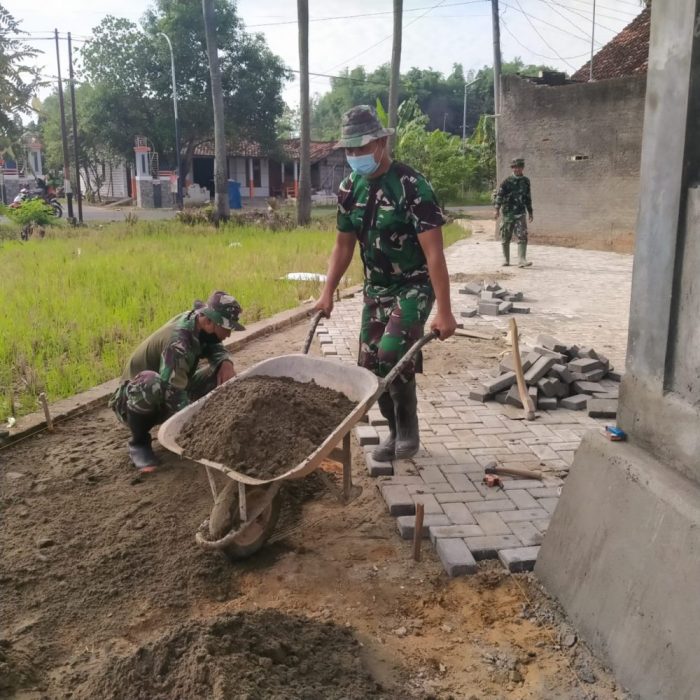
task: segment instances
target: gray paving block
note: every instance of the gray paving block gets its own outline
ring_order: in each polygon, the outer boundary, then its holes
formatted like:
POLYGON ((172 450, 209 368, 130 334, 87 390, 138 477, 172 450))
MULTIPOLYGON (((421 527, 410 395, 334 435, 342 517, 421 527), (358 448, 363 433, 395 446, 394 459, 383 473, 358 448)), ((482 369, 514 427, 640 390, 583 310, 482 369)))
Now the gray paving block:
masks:
POLYGON ((440 538, 436 544, 436 551, 447 574, 451 577, 475 574, 478 570, 478 566, 474 558, 467 547, 463 539, 457 538, 440 538))
MULTIPOLYGON (((427 514, 441 514, 444 512, 442 506, 437 501, 434 494, 411 494, 414 503, 423 503, 424 507, 424 512, 427 514)), ((542 515, 537 517, 543 517, 542 515)))
POLYGON ((530 307, 523 304, 515 303, 511 309, 511 313, 526 314, 530 314, 530 307))
POLYGON ((450 524, 461 525, 474 524, 475 520, 468 507, 464 502, 458 502, 448 503, 442 502, 441 505, 446 516, 449 518, 450 524))
MULTIPOLYGON (((513 354, 511 353, 503 358, 499 366, 502 373, 514 372, 514 361, 513 354)), ((530 368, 534 360, 530 360, 530 355, 526 356, 521 356, 521 362, 524 373, 530 368)))
MULTIPOLYGON (((450 522, 446 515, 440 514, 424 514, 422 530, 422 537, 426 539, 429 535, 429 528, 432 526, 449 525, 450 522)), ((400 536, 404 539, 413 539, 415 528, 415 516, 399 516, 397 519, 397 526, 400 536)))
POLYGON ((499 288, 498 290, 494 290, 493 293, 494 298, 498 298, 498 299, 502 300, 508 295, 508 291, 507 289, 499 288))
POLYGON ((556 410, 558 406, 558 400, 556 397, 552 398, 544 397, 539 397, 537 403, 537 408, 540 410, 556 410))
POLYGON ((540 507, 541 508, 536 508, 520 510, 504 511, 500 513, 502 519, 507 523, 511 523, 520 521, 535 520, 548 517, 548 514, 546 510, 540 507))
POLYGON ((474 514, 488 512, 498 512, 515 511, 516 505, 507 498, 505 496, 497 500, 488 500, 472 502, 468 505, 473 515, 474 514))
POLYGON ((439 467, 435 466, 426 466, 426 467, 419 469, 419 474, 426 483, 443 483, 447 481, 445 476, 439 467))
POLYGON ((607 372, 605 369, 597 369, 590 371, 582 373, 586 381, 593 382, 598 382, 606 376, 607 372))
POLYGON ((552 398, 557 396, 559 387, 561 383, 560 380, 544 377, 538 380, 536 385, 540 393, 543 394, 547 398, 552 398))
POLYGON ((501 290, 502 288, 500 284, 494 281, 495 282, 487 283, 484 288, 484 289, 491 292, 495 292, 501 290))
POLYGON ((496 394, 493 398, 494 401, 504 406, 507 402, 507 398, 509 393, 508 391, 504 391, 496 394))
POLYGON ((543 535, 545 535, 550 523, 550 518, 540 519, 531 521, 532 525, 536 527, 543 535))
POLYGON ((516 376, 514 372, 507 372, 492 380, 484 382, 483 386, 486 391, 491 394, 496 394, 511 387, 516 381, 516 376))
POLYGON ((475 490, 472 482, 466 474, 462 473, 447 473, 445 476, 448 482, 456 492, 475 490))
POLYGON ((480 301, 478 307, 478 313, 481 315, 485 315, 498 316, 499 303, 496 299, 496 301, 480 301))
POLYGON ((429 493, 433 494, 442 493, 452 493, 456 490, 447 482, 437 483, 424 483, 420 484, 408 484, 406 487, 410 494, 429 493))
POLYGON ((519 539, 523 546, 534 546, 542 544, 543 534, 529 521, 518 521, 509 524, 510 529, 515 536, 519 539))
POLYGON ((513 292, 515 293, 510 293, 506 295, 505 299, 508 301, 514 302, 518 302, 522 301, 524 297, 523 292, 513 292))
POLYGON ((511 530, 507 524, 506 524, 497 512, 483 512, 474 514, 477 523, 482 530, 484 535, 506 535, 511 534, 511 530))
POLYGON ((600 418, 614 418, 617 416, 618 404, 619 403, 617 399, 608 399, 591 397, 587 403, 587 409, 589 417, 600 418))
POLYGON ((525 374, 525 380, 528 385, 535 384, 540 379, 545 376, 556 362, 553 358, 540 356, 539 358, 530 368, 525 374))
POLYGON ((512 308, 513 304, 512 302, 508 301, 503 301, 499 304, 498 309, 498 313, 502 315, 510 312, 512 308))
POLYGON ((584 373, 604 368, 603 364, 597 359, 590 357, 580 357, 569 362, 568 365, 569 370, 573 372, 584 373))
POLYGON ((379 479, 379 486, 380 490, 390 486, 416 484, 423 484, 424 482, 420 476, 416 475, 398 475, 387 478, 386 477, 379 479))
POLYGON ((539 505, 543 508, 551 515, 554 511, 558 503, 559 499, 558 497, 552 497, 539 499, 538 500, 539 505))
POLYGON ((518 573, 532 571, 534 567, 540 547, 538 546, 531 546, 529 547, 519 547, 499 550, 498 556, 503 565, 512 573, 518 573))
POLYGON ((619 390, 615 389, 616 390, 609 389, 606 387, 605 393, 597 393, 592 396, 598 399, 619 400, 619 390))
POLYGON ((434 543, 443 538, 459 538, 483 536, 485 534, 478 524, 457 524, 451 525, 437 525, 429 527, 429 535, 432 542, 434 543))
POLYGON ((537 501, 526 489, 513 489, 508 491, 508 496, 519 509, 525 509, 538 508, 539 506, 537 501))
POLYGON ((598 360, 598 355, 594 349, 586 346, 580 346, 576 354, 578 358, 585 359, 590 358, 598 360))
POLYGON ((566 353, 568 347, 566 344, 552 336, 547 334, 539 334, 537 337, 537 343, 545 348, 552 350, 558 353, 566 353))
POLYGON ((404 485, 381 486, 381 492, 389 511, 390 515, 397 517, 403 515, 413 515, 415 512, 415 504, 413 498, 404 485))
POLYGON ((523 408, 523 406, 518 389, 517 384, 514 384, 507 393, 504 400, 505 404, 514 406, 518 408, 523 408))
POLYGON ((576 394, 569 397, 563 398, 559 402, 561 407, 573 410, 586 410, 587 402, 590 397, 584 394, 576 394))
POLYGON ((475 308, 473 309, 460 311, 460 316, 464 318, 468 318, 475 317, 477 314, 477 309, 475 308))
POLYGON ((476 560, 491 559, 496 558, 499 550, 516 548, 520 548, 520 542, 515 535, 496 535, 477 537, 467 537, 464 541, 467 547, 476 560))
POLYGON ((559 363, 555 363, 550 370, 550 376, 554 376, 564 383, 569 384, 573 382, 573 377, 571 372, 566 365, 559 363))
POLYGON ((568 384, 561 380, 557 390, 557 398, 562 399, 560 398, 565 398, 569 396, 571 392, 571 384, 568 384))
POLYGON ((531 490, 531 493, 542 487, 543 485, 542 481, 534 479, 520 479, 515 478, 511 479, 506 479, 502 480, 503 487, 507 494, 512 490, 526 489, 531 490))
POLYGON ((485 387, 481 386, 477 388, 470 390, 469 395, 469 399, 481 402, 485 402, 489 400, 493 397, 493 393, 489 392, 485 387))
POLYGON ((529 494, 537 499, 546 498, 558 498, 561 492, 560 487, 542 487, 544 488, 534 489, 528 491, 529 494))
POLYGON ((355 428, 355 434, 360 446, 369 445, 375 445, 380 443, 379 436, 375 428, 371 426, 360 426, 355 428))
POLYGON ((487 301, 493 301, 495 297, 493 291, 486 289, 482 290, 479 296, 480 300, 487 301))
POLYGON ((603 388, 600 384, 596 382, 582 381, 575 381, 573 384, 573 389, 579 394, 585 394, 592 395, 596 393, 602 393, 603 388))
POLYGON ((439 493, 435 494, 437 501, 442 504, 457 502, 464 503, 482 502, 485 499, 475 490, 449 493, 439 493))
POLYGON ((617 382, 621 382, 623 377, 624 377, 624 373, 615 370, 611 368, 608 372, 607 377, 608 378, 612 380, 617 382))
POLYGON ((474 282, 464 284, 466 285, 463 288, 459 290, 460 293, 465 294, 475 295, 479 295, 482 290, 482 284, 474 282))
POLYGON ((558 363, 567 362, 568 358, 565 354, 554 351, 539 345, 538 345, 533 348, 533 351, 538 353, 541 356, 552 357, 558 363))
POLYGON ((390 462, 380 462, 375 460, 369 452, 365 454, 365 461, 369 475, 373 477, 384 476, 390 476, 394 474, 393 464, 390 462))

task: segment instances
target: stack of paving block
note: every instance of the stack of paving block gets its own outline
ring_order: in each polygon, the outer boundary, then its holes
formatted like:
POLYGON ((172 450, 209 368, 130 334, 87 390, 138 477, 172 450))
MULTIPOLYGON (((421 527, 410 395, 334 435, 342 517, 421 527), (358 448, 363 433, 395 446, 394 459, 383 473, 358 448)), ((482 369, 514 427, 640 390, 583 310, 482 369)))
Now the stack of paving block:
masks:
MULTIPOLYGON (((522 349, 521 358, 525 381, 534 404, 540 410, 553 410, 559 407, 575 410, 586 410, 591 417, 616 418, 621 373, 616 372, 606 357, 591 348, 566 344, 548 335, 540 334, 537 339, 537 345, 531 349, 522 349)), ((500 362, 500 374, 470 393, 470 398, 481 401, 495 400, 501 403, 522 408, 514 370, 513 357, 511 353, 500 362)))
POLYGON ((523 299, 523 292, 512 292, 502 287, 496 282, 489 283, 485 281, 481 283, 475 282, 465 284, 467 285, 458 291, 462 294, 475 295, 478 299, 478 304, 476 308, 461 312, 461 317, 472 317, 478 314, 482 316, 487 315, 493 316, 511 313, 530 313, 530 307, 520 303, 523 299))

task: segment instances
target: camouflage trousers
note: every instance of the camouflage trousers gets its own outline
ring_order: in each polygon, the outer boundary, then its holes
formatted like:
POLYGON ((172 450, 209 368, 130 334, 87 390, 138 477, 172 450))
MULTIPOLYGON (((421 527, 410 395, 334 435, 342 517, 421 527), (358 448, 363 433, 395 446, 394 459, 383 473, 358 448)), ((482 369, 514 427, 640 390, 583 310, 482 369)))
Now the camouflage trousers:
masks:
POLYGON ((528 239, 527 220, 527 213, 519 215, 503 214, 501 219, 500 230, 501 238, 502 242, 509 244, 514 236, 517 243, 526 243, 528 239))
MULTIPOLYGON (((371 371, 380 377, 385 377, 403 355, 423 334, 425 324, 434 302, 434 294, 430 287, 422 286, 405 289, 396 296, 374 298, 365 296, 361 320, 358 365, 371 371)), ((411 380, 417 372, 422 372, 422 358, 419 353, 418 357, 408 363, 398 376, 405 382, 411 380)))
MULTIPOLYGON (((124 381, 122 383, 109 400, 109 406, 115 413, 121 422, 126 423, 127 410, 133 413, 158 417, 158 422, 162 422, 175 412, 173 407, 176 391, 163 381, 158 372, 146 370, 137 374, 133 379, 124 381)), ((186 390, 190 400, 195 401, 214 389, 217 384, 217 367, 212 367, 208 364, 204 364, 196 370, 189 383, 186 390)))

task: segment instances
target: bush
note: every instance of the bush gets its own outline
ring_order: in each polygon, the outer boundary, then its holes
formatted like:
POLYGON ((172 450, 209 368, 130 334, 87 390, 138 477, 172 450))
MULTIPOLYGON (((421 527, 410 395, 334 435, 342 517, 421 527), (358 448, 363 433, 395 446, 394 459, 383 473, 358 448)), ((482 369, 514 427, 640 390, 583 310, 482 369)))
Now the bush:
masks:
POLYGON ((24 229, 33 225, 40 226, 52 225, 55 221, 52 208, 40 199, 32 199, 24 201, 19 208, 2 207, 2 213, 10 220, 24 229))
MULTIPOLYGON (((290 214, 273 210, 268 212, 256 210, 242 212, 232 211, 229 220, 229 225, 240 226, 254 226, 273 231, 290 230, 296 228, 296 223, 290 214)), ((200 208, 186 208, 176 214, 176 219, 180 222, 192 226, 203 224, 211 224, 216 225, 215 209, 211 206, 200 208)))

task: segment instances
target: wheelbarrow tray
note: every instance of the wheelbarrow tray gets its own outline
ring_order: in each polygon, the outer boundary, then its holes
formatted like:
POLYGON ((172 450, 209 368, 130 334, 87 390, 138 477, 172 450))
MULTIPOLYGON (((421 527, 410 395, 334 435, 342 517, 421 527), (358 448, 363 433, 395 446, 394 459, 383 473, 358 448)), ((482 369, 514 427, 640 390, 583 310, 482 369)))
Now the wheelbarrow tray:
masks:
POLYGON ((298 464, 272 479, 262 480, 243 474, 228 466, 203 458, 189 458, 198 463, 217 470, 236 481, 251 485, 269 484, 278 481, 302 478, 316 469, 330 454, 343 438, 364 415, 383 388, 378 377, 371 372, 358 366, 302 354, 291 354, 261 361, 214 390, 207 395, 178 412, 162 424, 158 432, 158 439, 162 446, 180 456, 184 453, 177 440, 183 427, 219 390, 233 382, 256 376, 288 377, 303 383, 314 381, 320 386, 340 392, 357 405, 327 437, 317 449, 298 464))

